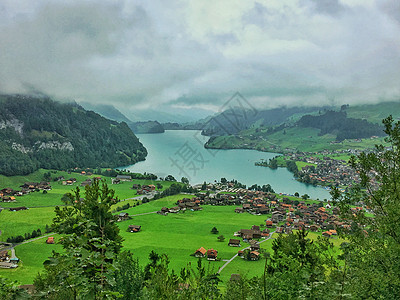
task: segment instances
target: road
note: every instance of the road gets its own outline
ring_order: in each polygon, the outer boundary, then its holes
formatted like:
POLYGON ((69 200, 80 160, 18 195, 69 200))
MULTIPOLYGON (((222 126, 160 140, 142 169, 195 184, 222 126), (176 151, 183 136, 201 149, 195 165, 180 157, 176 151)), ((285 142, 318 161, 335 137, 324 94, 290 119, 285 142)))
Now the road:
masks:
MULTIPOLYGON (((220 274, 224 268, 238 256, 238 254, 235 254, 232 258, 227 261, 226 262, 218 271, 218 274, 220 274)), ((269 237, 268 237, 260 242, 259 242, 256 244, 260 244, 268 240, 272 237, 272 234, 276 231, 274 231, 270 233, 269 237)), ((241 250, 243 251, 250 248, 250 246, 246 247, 241 250)))

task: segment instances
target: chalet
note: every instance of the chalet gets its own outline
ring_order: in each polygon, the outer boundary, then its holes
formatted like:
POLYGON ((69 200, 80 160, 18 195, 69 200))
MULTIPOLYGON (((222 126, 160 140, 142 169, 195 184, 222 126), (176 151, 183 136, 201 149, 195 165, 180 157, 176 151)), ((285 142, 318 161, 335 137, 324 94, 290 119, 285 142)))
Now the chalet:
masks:
POLYGON ((208 249, 207 252, 207 260, 215 260, 217 259, 218 251, 211 248, 212 249, 208 249))
POLYGON ((273 225, 273 221, 271 220, 267 220, 266 223, 266 227, 271 228, 273 225))
POLYGON ((244 239, 250 240, 251 239, 257 239, 261 238, 261 232, 260 230, 246 229, 241 229, 239 232, 240 236, 244 239))
POLYGON ((251 243, 250 246, 250 250, 252 251, 256 251, 260 250, 260 244, 259 244, 255 242, 253 243, 251 243))
POLYGON ((174 206, 176 207, 173 207, 169 209, 169 213, 178 213, 180 211, 180 207, 178 206, 174 206))
POLYGON ((130 175, 117 175, 116 178, 117 179, 121 181, 131 181, 132 179, 130 175))
POLYGON ((139 225, 129 225, 128 230, 129 232, 134 233, 139 232, 141 230, 141 226, 139 225))
POLYGON ((263 230, 261 234, 263 238, 264 237, 268 237, 270 234, 270 230, 267 228, 263 230))
POLYGON ((195 251, 194 256, 197 257, 202 257, 200 258, 206 257, 207 251, 204 247, 201 247, 195 251))
POLYGON ((310 225, 310 231, 315 232, 319 231, 320 227, 318 225, 312 224, 314 225, 310 225))
POLYGON ((235 210, 235 213, 243 213, 244 211, 245 210, 241 207, 237 207, 235 210))
POLYGON ((4 196, 0 197, 1 199, 2 197, 2 202, 16 202, 16 198, 13 196, 4 196))
POLYGON ((125 212, 121 212, 118 216, 117 222, 119 222, 124 221, 129 219, 129 214, 125 212))
POLYGON ((24 206, 22 207, 9 208, 10 211, 16 211, 27 210, 28 208, 24 206))
POLYGON ((163 215, 167 215, 169 213, 169 209, 166 207, 162 207, 160 211, 156 212, 159 214, 163 215))
POLYGON ((236 239, 230 239, 228 245, 229 246, 240 247, 240 240, 236 239))
POLYGON ((275 231, 275 232, 279 234, 282 233, 283 233, 283 227, 277 227, 275 231))
POLYGON ((46 241, 47 244, 54 244, 54 237, 48 237, 48 239, 46 241))
POLYGON ((260 256, 260 253, 256 251, 251 251, 250 254, 250 260, 254 261, 259 260, 260 256))
POLYGON ((5 261, 9 261, 10 257, 7 250, 3 250, 5 251, 0 251, 0 261, 3 262, 5 261))

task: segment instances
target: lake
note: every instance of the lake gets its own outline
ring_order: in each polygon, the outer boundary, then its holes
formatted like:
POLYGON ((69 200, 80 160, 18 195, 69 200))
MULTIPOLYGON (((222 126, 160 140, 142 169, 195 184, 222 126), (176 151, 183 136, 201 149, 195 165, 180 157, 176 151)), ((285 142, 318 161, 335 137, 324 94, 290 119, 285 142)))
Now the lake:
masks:
POLYGON ((248 186, 255 184, 261 185, 270 184, 277 193, 293 194, 297 192, 301 195, 306 194, 310 195, 313 199, 330 199, 329 192, 321 187, 316 187, 299 182, 293 179, 293 175, 285 168, 279 168, 275 170, 268 168, 255 166, 254 163, 262 159, 267 160, 277 155, 273 153, 269 153, 252 150, 235 149, 231 150, 206 149, 202 146, 207 141, 208 137, 201 136, 200 131, 194 130, 169 130, 164 133, 156 134, 137 134, 137 136, 149 152, 146 160, 124 168, 132 172, 145 173, 143 172, 153 173, 162 178, 171 173, 178 181, 183 177, 187 177, 191 184, 219 181, 223 176, 228 180, 235 179, 248 186))

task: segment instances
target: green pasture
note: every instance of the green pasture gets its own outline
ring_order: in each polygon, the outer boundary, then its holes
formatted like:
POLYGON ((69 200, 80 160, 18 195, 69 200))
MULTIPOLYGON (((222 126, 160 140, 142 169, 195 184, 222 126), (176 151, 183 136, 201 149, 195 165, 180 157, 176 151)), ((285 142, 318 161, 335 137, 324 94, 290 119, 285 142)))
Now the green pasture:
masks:
POLYGON ((58 252, 62 251, 62 246, 57 243, 58 235, 51 235, 55 237, 55 244, 46 244, 47 238, 44 237, 40 239, 24 244, 15 247, 15 251, 16 255, 20 260, 18 268, 12 269, 0 269, 0 275, 8 278, 12 280, 15 280, 22 284, 32 284, 34 279, 39 272, 43 270, 43 263, 47 258, 51 256, 53 250, 58 252))

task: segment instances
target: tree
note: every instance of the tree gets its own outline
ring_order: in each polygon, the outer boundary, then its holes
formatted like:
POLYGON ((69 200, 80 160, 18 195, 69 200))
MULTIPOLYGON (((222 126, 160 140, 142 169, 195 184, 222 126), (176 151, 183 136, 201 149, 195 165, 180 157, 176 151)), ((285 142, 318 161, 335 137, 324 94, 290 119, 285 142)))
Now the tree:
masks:
POLYGON ((217 238, 219 242, 223 242, 225 239, 226 238, 222 235, 218 236, 217 238))
POLYGON ((189 183, 189 182, 188 178, 184 177, 182 177, 181 180, 182 183, 186 185, 190 184, 189 183))
POLYGON ((163 187, 164 186, 160 183, 157 183, 156 185, 158 190, 161 190, 163 187))
POLYGON ((360 183, 351 188, 346 192, 342 194, 337 189, 333 189, 332 196, 335 203, 340 209, 341 217, 348 220, 351 225, 349 230, 338 232, 348 239, 342 259, 346 268, 342 270, 341 276, 345 279, 343 285, 343 293, 348 293, 354 298, 369 298, 396 299, 400 293, 400 162, 400 122, 394 123, 392 115, 382 121, 387 135, 385 139, 386 145, 375 145, 375 151, 367 153, 362 153, 356 157, 352 157, 350 161, 351 165, 359 174, 361 179, 360 183), (357 202, 362 202, 364 207, 374 214, 373 218, 368 218, 362 210, 356 213, 352 210, 352 205, 357 202))
POLYGON ((217 228, 215 227, 214 226, 211 230, 211 233, 216 234, 219 232, 217 228))
POLYGON ((77 187, 73 194, 68 194, 67 206, 61 207, 55 207, 56 216, 53 220, 53 227, 55 231, 63 236, 61 243, 64 249, 64 253, 54 253, 45 263, 45 272, 35 279, 35 286, 39 292, 48 293, 50 299, 86 297, 96 299, 118 295, 112 290, 114 285, 114 263, 122 246, 122 239, 119 235, 119 229, 111 212, 111 206, 115 203, 113 190, 109 189, 106 183, 95 180, 92 185, 85 187, 85 197, 81 198, 80 189, 77 187))
POLYGON ((310 198, 311 197, 307 194, 304 194, 300 197, 304 200, 306 200, 310 198))

